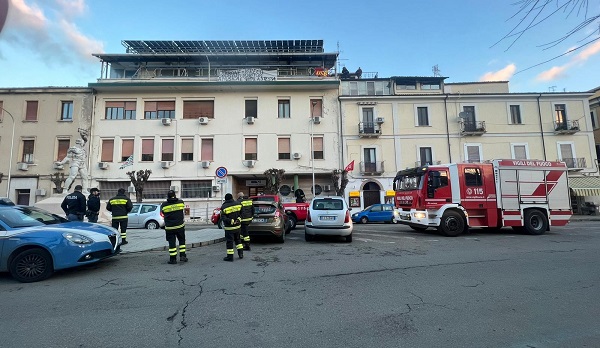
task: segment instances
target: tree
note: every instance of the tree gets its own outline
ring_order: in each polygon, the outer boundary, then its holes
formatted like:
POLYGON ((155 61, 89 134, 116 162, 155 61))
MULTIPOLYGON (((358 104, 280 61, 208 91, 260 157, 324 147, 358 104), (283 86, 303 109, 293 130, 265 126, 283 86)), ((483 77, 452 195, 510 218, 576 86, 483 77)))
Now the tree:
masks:
POLYGON ((263 173, 267 178, 267 182, 265 187, 265 191, 269 193, 274 194, 278 193, 280 185, 284 178, 285 170, 281 169, 272 168, 267 170, 263 173))
POLYGON ((148 179, 153 172, 147 168, 146 170, 132 171, 126 173, 129 177, 131 182, 134 186, 136 194, 136 202, 141 203, 143 199, 143 194, 144 186, 148 179))
POLYGON ((339 196, 343 197, 345 192, 346 187, 349 181, 347 177, 348 172, 349 171, 336 169, 332 171, 332 175, 331 177, 333 186, 337 196, 339 196))
POLYGON ((63 182, 65 182, 65 177, 64 173, 60 172, 56 172, 56 173, 50 175, 50 179, 55 185, 55 190, 54 188, 55 193, 59 193, 59 194, 63 192, 63 182))

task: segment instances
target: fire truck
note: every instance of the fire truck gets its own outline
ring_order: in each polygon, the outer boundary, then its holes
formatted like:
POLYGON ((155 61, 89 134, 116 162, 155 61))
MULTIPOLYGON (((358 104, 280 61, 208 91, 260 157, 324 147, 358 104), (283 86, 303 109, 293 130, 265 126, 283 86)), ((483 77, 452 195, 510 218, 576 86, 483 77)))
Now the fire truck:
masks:
POLYGON ((413 230, 421 231, 431 227, 437 228, 440 233, 446 236, 458 236, 472 227, 496 230, 505 226, 534 235, 544 234, 552 226, 565 226, 572 215, 567 178, 567 168, 564 162, 558 162, 531 160, 494 160, 489 163, 460 163, 422 166, 399 171, 393 181, 398 223, 409 225, 413 230))

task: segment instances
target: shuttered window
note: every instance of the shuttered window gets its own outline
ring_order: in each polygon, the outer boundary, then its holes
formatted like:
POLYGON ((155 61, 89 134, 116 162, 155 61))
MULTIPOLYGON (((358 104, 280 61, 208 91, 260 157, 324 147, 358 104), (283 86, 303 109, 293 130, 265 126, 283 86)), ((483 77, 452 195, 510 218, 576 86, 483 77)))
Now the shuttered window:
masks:
POLYGON ((58 139, 58 143, 57 156, 56 161, 60 161, 66 157, 67 155, 67 151, 70 146, 70 140, 68 139, 58 139))
POLYGON ((317 116, 321 117, 322 115, 322 100, 320 99, 312 99, 310 100, 311 104, 310 103, 311 111, 311 116, 317 116))
POLYGON ((313 158, 316 159, 324 159, 323 142, 323 137, 314 137, 313 140, 313 158))
POLYGON ((144 105, 144 119, 157 119, 168 118, 175 119, 175 101, 146 101, 144 105))
POLYGON ((182 139, 181 142, 181 161, 193 161, 193 145, 194 139, 188 138, 190 139, 182 139))
POLYGON ((527 159, 527 155, 526 146, 524 145, 514 145, 513 147, 514 155, 514 159, 527 159))
POLYGON ((201 161, 213 161, 213 139, 202 139, 201 144, 201 161))
POLYGON ((134 139, 124 139, 123 138, 122 143, 121 161, 126 161, 129 157, 129 156, 133 155, 134 147, 134 139))
POLYGON ((214 101, 184 101, 183 112, 183 119, 196 119, 202 117, 214 118, 214 101))
POLYGON ((467 161, 470 163, 476 163, 481 162, 480 151, 480 150, 479 146, 468 145, 466 146, 467 150, 467 161))
POLYGON ((23 140, 23 153, 22 162, 27 163, 33 163, 34 161, 34 152, 35 140, 31 139, 29 140, 23 140))
POLYGON ((154 159, 154 139, 142 139, 142 161, 153 161, 154 159))
POLYGON ((30 121, 37 121, 38 105, 38 101, 27 101, 26 110, 26 116, 25 120, 30 121))
POLYGON ((101 160, 101 162, 113 162, 114 141, 114 139, 102 139, 101 160))
POLYGON ((173 161, 174 157, 174 139, 162 139, 162 153, 161 160, 164 161, 173 161))
POLYGON ((255 138, 246 138, 245 141, 245 160, 257 160, 257 139, 255 138))
POLYGON ((278 159, 290 159, 290 138, 279 138, 278 141, 278 159))

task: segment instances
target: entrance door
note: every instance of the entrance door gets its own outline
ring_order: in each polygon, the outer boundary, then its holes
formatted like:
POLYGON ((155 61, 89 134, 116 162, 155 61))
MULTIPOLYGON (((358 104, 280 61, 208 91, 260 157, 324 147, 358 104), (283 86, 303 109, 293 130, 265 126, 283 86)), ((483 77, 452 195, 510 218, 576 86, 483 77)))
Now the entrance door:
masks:
POLYGON ((381 203, 380 196, 380 188, 378 184, 374 182, 369 182, 363 186, 364 207, 366 208, 367 207, 374 204, 378 204, 381 203))

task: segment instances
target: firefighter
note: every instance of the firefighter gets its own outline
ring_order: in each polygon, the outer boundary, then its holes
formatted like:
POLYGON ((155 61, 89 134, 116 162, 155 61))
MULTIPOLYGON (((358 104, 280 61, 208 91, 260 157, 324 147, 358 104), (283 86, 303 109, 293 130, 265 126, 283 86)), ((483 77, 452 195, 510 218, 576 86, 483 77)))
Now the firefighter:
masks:
POLYGON ((185 206, 184 201, 176 197, 175 191, 169 190, 167 194, 167 200, 161 204, 161 211, 164 215, 165 225, 166 239, 169 245, 169 254, 170 258, 168 262, 170 264, 177 264, 177 240, 179 243, 179 253, 181 262, 187 262, 185 239, 185 233, 184 210, 185 206))
POLYGON ((83 221, 86 211, 86 200, 85 196, 81 193, 82 187, 81 185, 76 185, 74 189, 73 193, 66 195, 61 205, 61 207, 65 213, 69 221, 83 221))
POLYGON ((111 224, 113 228, 118 229, 120 228, 122 241, 122 245, 128 244, 128 241, 126 239, 126 234, 128 222, 128 213, 132 210, 133 206, 132 202, 125 194, 125 189, 119 187, 117 195, 110 199, 107 203, 106 209, 112 212, 112 220, 111 224))
POLYGON ((241 215, 242 205, 233 199, 233 195, 230 193, 225 194, 225 200, 221 208, 221 218, 223 222, 223 227, 225 231, 227 254, 223 261, 233 261, 234 247, 234 241, 240 259, 243 258, 243 246, 240 239, 241 219, 241 215))
POLYGON ((248 230, 248 227, 252 221, 253 217, 253 201, 245 197, 243 192, 239 192, 237 196, 238 196, 238 202, 242 205, 241 214, 241 221, 240 238, 243 244, 243 249, 249 251, 250 251, 250 238, 248 230))

